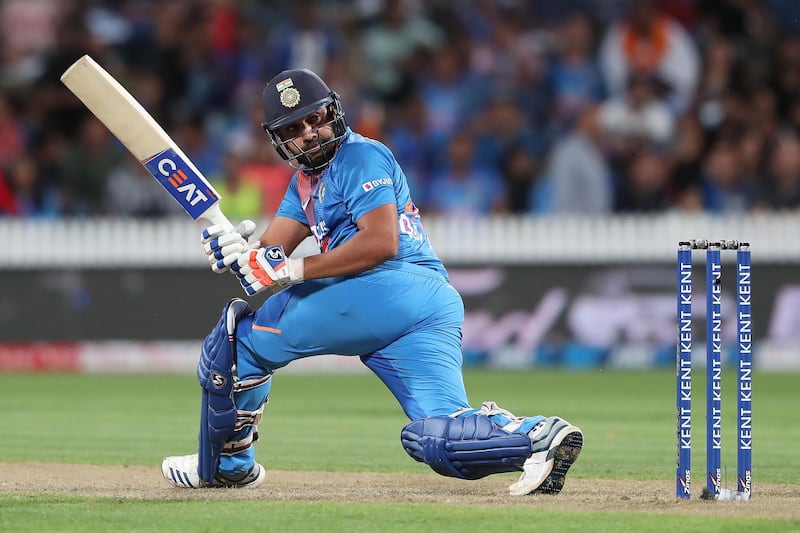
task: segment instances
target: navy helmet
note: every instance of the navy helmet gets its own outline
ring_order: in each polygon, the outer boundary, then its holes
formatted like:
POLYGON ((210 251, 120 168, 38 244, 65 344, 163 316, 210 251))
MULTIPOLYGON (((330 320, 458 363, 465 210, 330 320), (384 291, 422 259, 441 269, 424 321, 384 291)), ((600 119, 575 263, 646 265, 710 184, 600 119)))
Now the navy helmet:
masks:
POLYGON ((268 82, 263 92, 263 102, 265 121, 261 124, 278 154, 293 167, 309 170, 317 170, 325 167, 333 157, 340 141, 345 135, 347 130, 340 98, 318 75, 308 69, 294 69, 283 71, 268 82), (293 153, 287 146, 297 138, 283 139, 276 131, 281 127, 301 119, 323 107, 328 111, 327 121, 317 127, 331 126, 334 134, 332 139, 318 143, 325 157, 318 162, 313 162, 298 144, 294 145, 301 150, 298 154, 293 153))

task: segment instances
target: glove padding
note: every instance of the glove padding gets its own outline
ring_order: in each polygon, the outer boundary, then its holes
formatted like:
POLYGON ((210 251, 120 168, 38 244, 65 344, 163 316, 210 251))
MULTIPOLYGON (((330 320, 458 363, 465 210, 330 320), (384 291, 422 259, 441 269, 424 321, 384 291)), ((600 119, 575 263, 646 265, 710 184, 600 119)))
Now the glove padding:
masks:
POLYGON ((237 261, 240 255, 249 249, 248 241, 254 232, 256 227, 255 223, 250 220, 244 220, 234 228, 226 225, 218 224, 207 227, 202 233, 202 244, 213 272, 222 273, 227 271, 230 265, 237 261))
POLYGON ((265 291, 271 296, 291 285, 303 282, 304 266, 304 260, 287 258, 281 246, 271 246, 266 248, 261 248, 240 254, 237 262, 230 265, 231 270, 235 273, 247 295, 251 296, 265 291))

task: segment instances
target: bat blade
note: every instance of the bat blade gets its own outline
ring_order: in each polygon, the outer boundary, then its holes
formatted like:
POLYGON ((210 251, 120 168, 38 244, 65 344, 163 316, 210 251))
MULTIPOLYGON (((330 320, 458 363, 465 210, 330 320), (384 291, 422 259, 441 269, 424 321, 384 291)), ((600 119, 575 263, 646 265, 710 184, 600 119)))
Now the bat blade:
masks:
POLYGON ((69 67, 61 76, 61 80, 131 153, 194 220, 203 219, 215 224, 231 225, 219 207, 220 195, 165 131, 129 92, 114 78, 88 55, 84 55, 69 67))

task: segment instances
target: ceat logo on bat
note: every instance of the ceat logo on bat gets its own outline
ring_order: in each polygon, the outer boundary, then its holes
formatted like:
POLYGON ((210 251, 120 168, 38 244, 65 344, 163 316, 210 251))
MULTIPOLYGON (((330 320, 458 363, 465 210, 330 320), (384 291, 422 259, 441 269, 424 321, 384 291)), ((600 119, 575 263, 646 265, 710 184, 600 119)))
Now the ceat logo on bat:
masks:
POLYGON ((172 148, 168 149, 154 156, 143 163, 148 170, 161 184, 180 204, 186 212, 196 219, 218 200, 218 196, 206 181, 178 154, 172 148))

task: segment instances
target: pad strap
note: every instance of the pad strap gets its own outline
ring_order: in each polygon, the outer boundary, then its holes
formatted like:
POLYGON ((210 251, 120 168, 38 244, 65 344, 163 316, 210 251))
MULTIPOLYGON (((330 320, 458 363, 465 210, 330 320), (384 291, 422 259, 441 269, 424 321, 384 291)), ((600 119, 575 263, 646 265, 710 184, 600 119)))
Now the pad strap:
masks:
POLYGON ((262 420, 265 403, 258 409, 254 411, 237 410, 237 416, 234 428, 236 432, 248 426, 257 426, 260 422, 262 420))
POLYGON ((258 432, 256 427, 254 430, 247 435, 244 439, 238 441, 226 442, 222 450, 221 455, 229 455, 227 456, 235 455, 250 448, 258 439, 258 432))

